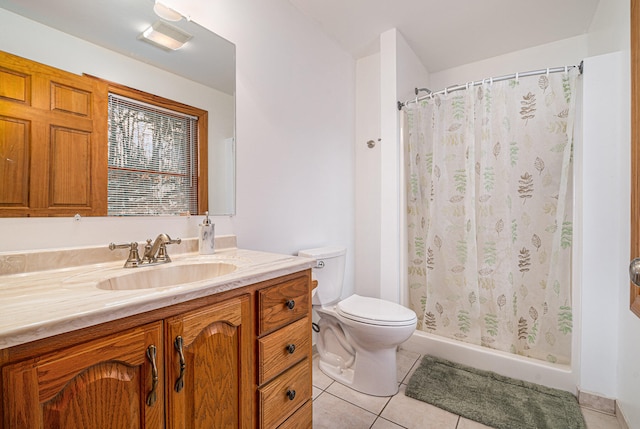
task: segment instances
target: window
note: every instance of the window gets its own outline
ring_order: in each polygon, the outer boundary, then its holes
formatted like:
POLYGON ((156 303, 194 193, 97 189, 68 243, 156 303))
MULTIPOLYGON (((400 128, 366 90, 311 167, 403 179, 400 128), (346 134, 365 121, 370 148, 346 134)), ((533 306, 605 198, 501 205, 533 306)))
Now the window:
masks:
MULTIPOLYGON (((200 162, 203 153, 200 140, 202 115, 197 110, 189 112, 189 108, 173 109, 177 103, 170 102, 156 103, 160 98, 153 96, 139 97, 140 91, 125 94, 110 87, 108 98, 108 215, 122 216, 139 215, 181 215, 200 212, 200 207, 206 207, 206 201, 202 201, 201 187, 206 188, 206 175, 202 176, 203 167, 200 162), (149 103, 149 97, 153 99, 154 103, 149 103)), ((206 122, 206 111, 203 118, 206 122)))

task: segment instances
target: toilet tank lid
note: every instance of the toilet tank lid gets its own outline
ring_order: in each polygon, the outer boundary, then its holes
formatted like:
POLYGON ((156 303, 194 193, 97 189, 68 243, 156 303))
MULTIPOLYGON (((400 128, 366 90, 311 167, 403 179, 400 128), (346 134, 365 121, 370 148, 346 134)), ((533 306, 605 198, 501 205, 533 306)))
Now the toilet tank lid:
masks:
POLYGON ((297 255, 316 259, 328 258, 340 256, 346 254, 346 248, 342 247, 334 246, 329 247, 323 247, 304 250, 300 250, 297 255))

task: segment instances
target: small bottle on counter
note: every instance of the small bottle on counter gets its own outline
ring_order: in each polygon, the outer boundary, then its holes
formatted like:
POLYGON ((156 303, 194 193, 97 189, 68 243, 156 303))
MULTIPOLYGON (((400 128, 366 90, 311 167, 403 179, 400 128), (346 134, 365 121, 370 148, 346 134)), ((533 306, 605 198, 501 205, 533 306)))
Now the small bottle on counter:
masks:
POLYGON ((215 250, 215 224, 212 224, 209 218, 208 211, 205 214, 205 218, 200 226, 199 243, 199 253, 203 255, 207 255, 214 254, 215 250))

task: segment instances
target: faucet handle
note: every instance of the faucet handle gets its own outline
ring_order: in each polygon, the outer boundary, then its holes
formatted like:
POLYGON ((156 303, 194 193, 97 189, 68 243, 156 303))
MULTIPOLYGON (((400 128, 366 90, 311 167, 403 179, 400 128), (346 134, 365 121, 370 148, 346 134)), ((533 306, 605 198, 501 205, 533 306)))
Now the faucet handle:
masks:
POLYGON ((157 261, 166 262, 171 262, 171 260, 168 254, 166 249, 166 245, 173 244, 180 244, 182 239, 178 238, 174 240, 170 239, 165 243, 161 243, 156 258, 157 261))
POLYGON ((109 249, 114 250, 118 248, 128 248, 130 249, 128 257, 124 265, 125 268, 136 267, 140 265, 141 261, 138 251, 138 242, 132 242, 130 243, 119 244, 111 243, 109 245, 109 249))
POLYGON ((152 244, 151 245, 152 241, 149 237, 149 239, 147 239, 144 248, 143 258, 143 262, 147 262, 151 263, 154 262, 153 259, 153 255, 151 254, 152 244))

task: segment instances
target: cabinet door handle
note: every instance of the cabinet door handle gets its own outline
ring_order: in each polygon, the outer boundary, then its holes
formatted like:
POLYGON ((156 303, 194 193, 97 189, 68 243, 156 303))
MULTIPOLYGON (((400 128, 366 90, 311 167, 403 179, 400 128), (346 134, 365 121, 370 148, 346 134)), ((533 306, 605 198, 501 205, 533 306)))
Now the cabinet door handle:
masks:
POLYGON ((285 304, 287 307, 287 308, 291 310, 294 309, 295 305, 295 302, 292 298, 291 300, 287 300, 285 304))
POLYGON ((289 354, 293 354, 295 352, 296 348, 295 344, 289 344, 286 348, 289 354))
POLYGON ((174 342, 174 345, 179 355, 180 371, 179 375, 175 383, 174 388, 176 392, 180 392, 184 387, 184 376, 186 369, 186 364, 183 351, 183 339, 181 336, 177 336, 174 342))
POLYGON ((296 395, 296 391, 294 390, 288 389, 290 390, 287 390, 286 394, 289 400, 293 401, 294 400, 296 395))
POLYGON ((152 375, 152 386, 151 390, 148 394, 146 400, 146 404, 149 406, 153 406, 157 399, 157 395, 156 391, 158 384, 158 371, 156 361, 157 354, 157 350, 155 345, 150 345, 147 349, 146 354, 148 358, 151 363, 152 375))

